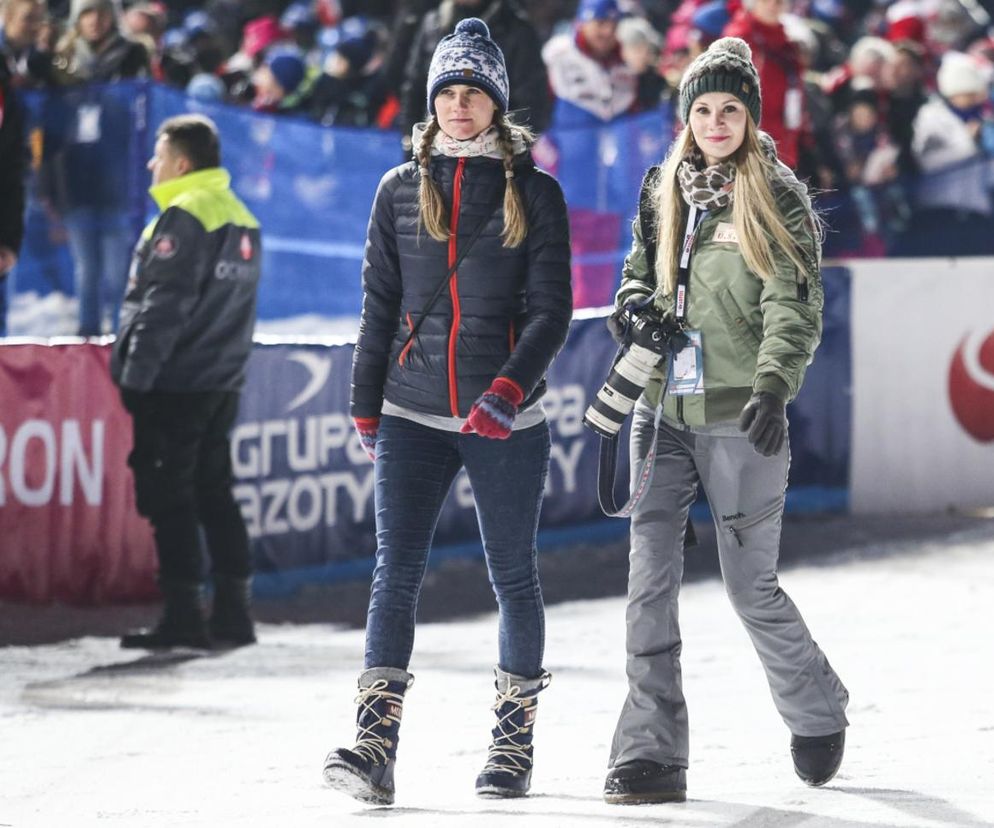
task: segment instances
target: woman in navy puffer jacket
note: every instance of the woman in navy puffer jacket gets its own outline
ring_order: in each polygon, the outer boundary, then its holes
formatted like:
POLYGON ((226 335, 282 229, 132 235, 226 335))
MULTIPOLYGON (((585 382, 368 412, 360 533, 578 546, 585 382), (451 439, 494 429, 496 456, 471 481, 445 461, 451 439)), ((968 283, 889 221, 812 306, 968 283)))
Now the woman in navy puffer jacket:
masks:
POLYGON ((403 698, 413 679, 408 669, 413 643, 416 606, 435 525, 447 493, 459 470, 465 468, 473 488, 488 567, 499 608, 496 723, 486 763, 475 784, 478 795, 515 798, 528 792, 532 765, 532 734, 537 694, 550 682, 543 665, 544 614, 536 563, 536 533, 549 459, 549 431, 541 403, 546 369, 565 341, 571 317, 570 260, 567 212, 558 182, 535 168, 527 149, 531 136, 507 117, 508 83, 503 56, 483 22, 471 17, 438 44, 428 77, 429 122, 414 128, 415 160, 389 171, 380 183, 370 219, 363 272, 364 302, 352 373, 352 412, 362 443, 375 463, 377 558, 367 619, 365 668, 359 678, 358 737, 354 748, 331 751, 323 769, 327 784, 365 801, 389 805, 394 797, 393 773, 403 698))

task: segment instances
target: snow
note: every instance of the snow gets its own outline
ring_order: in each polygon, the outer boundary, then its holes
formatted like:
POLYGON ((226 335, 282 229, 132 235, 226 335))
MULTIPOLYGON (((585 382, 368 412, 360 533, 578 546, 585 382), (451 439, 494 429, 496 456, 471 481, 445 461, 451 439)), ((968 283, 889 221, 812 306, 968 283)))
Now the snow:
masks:
POLYGON ((7 321, 8 335, 18 337, 53 337, 74 335, 79 327, 78 299, 58 292, 51 292, 43 296, 33 292, 11 292, 7 321))
POLYGON ((53 645, 0 648, 0 826, 360 826, 375 818, 410 826, 768 826, 978 826, 994 824, 994 710, 990 669, 994 572, 994 521, 939 541, 901 541, 839 557, 828 565, 790 568, 781 579, 852 695, 846 760, 838 777, 824 789, 807 789, 793 774, 788 754, 788 733, 775 712, 756 657, 716 579, 687 583, 682 594, 683 666, 692 727, 688 803, 637 807, 607 806, 600 795, 615 718, 624 698, 624 600, 615 598, 568 603, 548 608, 546 664, 555 677, 540 702, 532 797, 515 801, 477 800, 472 789, 488 743, 496 624, 493 615, 419 626, 400 743, 395 808, 370 808, 322 786, 320 770, 326 751, 352 742, 355 682, 363 651, 363 631, 324 625, 260 625, 260 645, 224 654, 153 665, 117 648, 116 639, 89 637, 53 645))

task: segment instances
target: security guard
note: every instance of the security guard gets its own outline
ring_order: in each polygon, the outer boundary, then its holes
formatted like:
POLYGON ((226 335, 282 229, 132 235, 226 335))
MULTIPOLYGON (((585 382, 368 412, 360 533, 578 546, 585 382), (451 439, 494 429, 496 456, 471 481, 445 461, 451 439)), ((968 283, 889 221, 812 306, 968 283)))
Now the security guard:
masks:
POLYGON ((110 369, 134 424, 134 448, 128 460, 135 477, 137 509, 153 525, 159 566, 159 584, 165 600, 164 614, 155 629, 125 635, 120 642, 124 648, 239 646, 256 641, 249 608, 251 566, 247 532, 232 490, 229 434, 235 420, 254 328, 261 256, 259 223, 230 189, 230 175, 220 167, 220 142, 215 124, 200 115, 182 115, 164 121, 158 131, 154 154, 148 165, 152 173, 151 195, 163 212, 144 230, 135 252, 110 369), (200 534, 201 525, 209 549, 215 601, 208 625, 202 609, 203 568, 200 534))

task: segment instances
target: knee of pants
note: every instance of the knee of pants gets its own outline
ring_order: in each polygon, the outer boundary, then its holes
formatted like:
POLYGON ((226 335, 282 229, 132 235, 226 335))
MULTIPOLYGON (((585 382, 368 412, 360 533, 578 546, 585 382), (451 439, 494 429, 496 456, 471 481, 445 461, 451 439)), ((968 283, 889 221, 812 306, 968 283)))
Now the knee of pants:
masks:
POLYGON ((179 481, 167 474, 161 474, 155 469, 146 469, 136 468, 134 472, 137 509, 140 515, 152 520, 160 516, 184 509, 195 511, 196 505, 193 488, 179 481))
POLYGON ((377 563, 374 570, 372 582, 372 591, 378 593, 388 593, 403 596, 415 596, 419 591, 425 568, 425 561, 418 556, 409 556, 393 554, 384 554, 381 549, 377 554, 377 563))
POLYGON ((214 516, 223 516, 240 510, 230 487, 226 486, 205 489, 198 487, 196 491, 196 496, 200 513, 207 518, 214 516))
POLYGON ((490 580, 493 591, 499 603, 524 599, 530 601, 540 590, 537 570, 534 564, 529 564, 496 574, 492 569, 490 580))
POLYGON ((741 616, 748 616, 753 612, 764 608, 774 601, 779 590, 778 579, 774 573, 767 573, 756 577, 747 582, 725 582, 726 593, 735 611, 741 616))

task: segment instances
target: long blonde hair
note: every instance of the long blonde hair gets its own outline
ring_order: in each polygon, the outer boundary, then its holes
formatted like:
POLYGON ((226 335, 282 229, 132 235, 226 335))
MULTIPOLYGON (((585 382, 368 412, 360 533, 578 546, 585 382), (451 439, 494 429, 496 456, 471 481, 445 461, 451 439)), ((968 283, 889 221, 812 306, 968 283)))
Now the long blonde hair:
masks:
MULTIPOLYGON (((778 175, 774 161, 768 158, 760 142, 760 134, 751 118, 747 118, 743 143, 730 159, 735 165, 735 177, 732 216, 742 255, 749 269, 764 281, 773 276, 777 266, 775 250, 780 250, 804 275, 811 266, 804 255, 800 240, 794 238, 785 226, 782 214, 777 205, 770 179, 778 175)), ((685 229, 683 218, 684 203, 677 176, 679 165, 697 147, 688 125, 675 140, 663 165, 653 197, 656 204, 657 234, 656 280, 665 295, 674 292, 678 271, 678 261, 685 229)), ((818 233, 816 221, 814 231, 818 233)))
MULTIPOLYGON (((513 168, 515 131, 529 145, 535 138, 527 128, 517 124, 501 113, 496 113, 493 125, 498 129, 498 144, 501 151, 506 180, 503 203, 504 223, 501 235, 505 249, 519 246, 527 236, 528 230, 527 219, 523 203, 515 181, 513 168)), ((440 127, 436 117, 432 116, 415 151, 415 158, 420 170, 419 205, 420 222, 431 237, 439 241, 447 241, 449 237, 449 212, 440 189, 430 173, 431 147, 440 127)))

